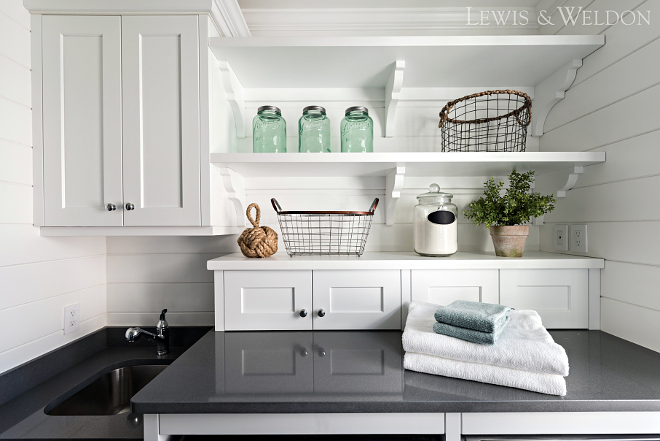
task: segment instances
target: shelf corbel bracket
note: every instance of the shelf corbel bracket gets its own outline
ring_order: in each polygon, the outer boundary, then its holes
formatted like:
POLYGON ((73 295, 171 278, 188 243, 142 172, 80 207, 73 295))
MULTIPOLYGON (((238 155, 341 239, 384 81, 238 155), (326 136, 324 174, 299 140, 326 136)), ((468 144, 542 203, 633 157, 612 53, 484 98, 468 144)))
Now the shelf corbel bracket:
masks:
POLYGON ((220 61, 219 63, 219 69, 221 73, 221 81, 234 116, 236 131, 236 136, 241 139, 245 138, 245 110, 244 91, 240 82, 228 62, 220 61))
POLYGON ((222 177, 223 184, 224 188, 227 193, 227 197, 233 204, 236 214, 236 226, 241 227, 246 226, 246 214, 245 216, 246 204, 245 178, 241 175, 228 168, 224 168, 220 167, 219 171, 222 177))
POLYGON ((534 87, 534 97, 532 111, 531 135, 537 137, 544 135, 544 127, 546 119, 552 108, 565 97, 565 93, 575 80, 578 70, 583 64, 582 59, 574 59, 534 87))
POLYGON ((400 93, 402 88, 405 65, 405 61, 401 60, 397 60, 394 64, 393 68, 385 88, 385 112, 384 137, 392 137, 393 135, 396 110, 400 97, 400 93))
POLYGON ((401 191, 403 187, 405 171, 405 164, 399 164, 386 176, 385 203, 385 222, 388 227, 394 225, 394 214, 396 205, 401 195, 401 191))
POLYGON ((575 166, 573 173, 569 174, 567 182, 562 189, 558 190, 556 194, 556 198, 562 198, 566 197, 566 192, 572 189, 576 184, 580 175, 584 172, 584 166, 575 166))

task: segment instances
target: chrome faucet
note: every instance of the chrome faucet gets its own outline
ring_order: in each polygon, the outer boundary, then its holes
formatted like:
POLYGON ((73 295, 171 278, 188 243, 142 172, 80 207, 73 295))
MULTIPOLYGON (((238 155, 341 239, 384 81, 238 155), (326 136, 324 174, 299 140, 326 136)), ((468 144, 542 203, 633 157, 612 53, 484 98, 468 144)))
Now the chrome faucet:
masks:
POLYGON ((125 334, 126 340, 131 343, 137 341, 142 334, 148 335, 147 339, 152 339, 156 342, 157 355, 166 355, 169 351, 169 334, 168 330, 169 326, 165 319, 165 315, 168 309, 163 309, 160 315, 160 318, 156 326, 156 335, 139 327, 134 327, 128 328, 125 334))

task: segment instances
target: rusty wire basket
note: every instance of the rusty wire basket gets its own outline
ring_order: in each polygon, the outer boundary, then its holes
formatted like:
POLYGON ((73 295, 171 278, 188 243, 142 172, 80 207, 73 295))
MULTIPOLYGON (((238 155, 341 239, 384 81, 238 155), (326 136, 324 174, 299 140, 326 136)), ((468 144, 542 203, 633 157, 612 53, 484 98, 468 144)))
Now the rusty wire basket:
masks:
POLYGON ((473 94, 447 103, 439 113, 443 152, 524 152, 526 147, 527 130, 531 120, 531 100, 529 96, 522 92, 510 90, 496 90, 473 94))
POLYGON ((310 255, 355 255, 359 256, 363 254, 372 221, 379 199, 375 198, 368 212, 354 211, 282 211, 281 207, 274 197, 270 200, 277 215, 287 253, 291 256, 310 255))

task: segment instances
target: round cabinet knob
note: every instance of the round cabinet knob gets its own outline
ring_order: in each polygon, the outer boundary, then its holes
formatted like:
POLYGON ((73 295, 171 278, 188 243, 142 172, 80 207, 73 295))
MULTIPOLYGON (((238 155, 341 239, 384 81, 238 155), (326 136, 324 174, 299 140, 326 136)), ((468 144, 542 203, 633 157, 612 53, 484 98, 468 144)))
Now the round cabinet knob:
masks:
POLYGON ((318 311, 318 315, 319 317, 323 317, 327 314, 326 313, 323 309, 319 309, 318 311))
POLYGON ((125 208, 127 209, 125 210, 131 211, 135 209, 135 208, 134 204, 130 203, 126 203, 125 208))
POLYGON ((318 351, 318 356, 320 357, 324 357, 326 355, 326 351, 322 348, 321 347, 318 351))
POLYGON ((302 357, 306 357, 308 354, 308 352, 306 348, 304 348, 300 350, 300 356, 302 357))
POLYGON ((108 203, 106 207, 107 211, 115 211, 117 207, 116 206, 115 204, 108 203))
POLYGON ((304 317, 303 318, 307 316, 308 315, 308 311, 307 313, 306 309, 301 309, 299 313, 300 317, 304 317))

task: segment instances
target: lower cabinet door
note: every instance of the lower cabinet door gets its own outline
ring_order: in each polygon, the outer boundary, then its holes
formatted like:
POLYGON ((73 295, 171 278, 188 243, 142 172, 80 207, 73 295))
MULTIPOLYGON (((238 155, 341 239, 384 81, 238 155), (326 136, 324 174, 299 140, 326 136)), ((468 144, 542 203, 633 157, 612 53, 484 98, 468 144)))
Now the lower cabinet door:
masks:
POLYGON ((313 271, 313 278, 313 326, 314 330, 343 329, 401 329, 401 279, 399 270, 352 270, 350 271, 313 271))
POLYGON ((237 332, 225 334, 225 355, 224 359, 225 373, 224 382, 225 386, 224 392, 228 394, 249 394, 254 395, 278 393, 286 394, 297 393, 311 393, 313 389, 313 377, 314 365, 312 352, 313 344, 311 332, 278 332, 264 333, 237 332))
POLYGON ((500 270, 500 299, 502 304, 521 310, 526 309, 536 310, 542 318, 543 323, 546 328, 588 328, 588 269, 564 269, 560 270, 500 270))
POLYGON ((412 281, 412 301, 427 302, 446 306, 456 300, 464 300, 496 304, 499 304, 499 283, 498 270, 413 270, 411 275, 412 281))
POLYGON ((224 271, 225 310, 225 330, 312 330, 312 271, 224 271))
POLYGON ((402 363, 401 332, 364 331, 351 333, 341 332, 332 332, 314 333, 314 393, 325 393, 360 394, 366 398, 382 394, 401 394, 403 390, 403 374, 402 363))

